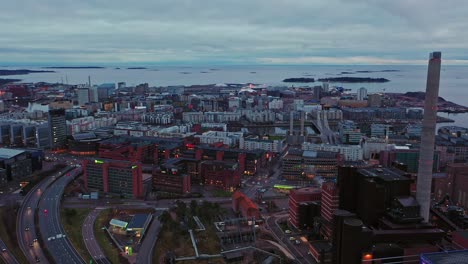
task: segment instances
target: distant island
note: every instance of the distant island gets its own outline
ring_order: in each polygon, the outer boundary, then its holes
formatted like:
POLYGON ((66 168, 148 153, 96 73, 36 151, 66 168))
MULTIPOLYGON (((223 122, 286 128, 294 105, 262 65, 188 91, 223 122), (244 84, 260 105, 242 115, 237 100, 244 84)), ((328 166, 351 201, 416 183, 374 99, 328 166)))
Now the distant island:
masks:
POLYGON ((315 82, 315 79, 313 78, 286 78, 288 79, 284 79, 283 82, 290 83, 310 83, 315 82))
POLYGON ((323 82, 332 82, 351 83, 380 83, 389 82, 390 80, 383 78, 379 78, 359 77, 336 77, 334 78, 324 78, 318 79, 318 81, 323 82))
POLYGON ((48 67, 44 67, 42 68, 51 69, 103 69, 106 67, 96 66, 50 66, 48 67))
POLYGON ((400 72, 400 70, 395 70, 389 69, 387 70, 366 70, 350 71, 343 71, 339 74, 338 75, 354 74, 359 73, 371 73, 388 72, 400 72))
POLYGON ((0 76, 15 75, 24 75, 32 73, 42 73, 53 72, 55 71, 43 70, 33 70, 23 69, 20 69, 16 70, 0 70, 0 76))
POLYGON ((145 67, 129 67, 127 69, 133 70, 144 69, 148 69, 145 67))
POLYGON ((18 82, 22 80, 20 79, 0 79, 0 86, 3 86, 1 85, 7 84, 13 82, 18 82))

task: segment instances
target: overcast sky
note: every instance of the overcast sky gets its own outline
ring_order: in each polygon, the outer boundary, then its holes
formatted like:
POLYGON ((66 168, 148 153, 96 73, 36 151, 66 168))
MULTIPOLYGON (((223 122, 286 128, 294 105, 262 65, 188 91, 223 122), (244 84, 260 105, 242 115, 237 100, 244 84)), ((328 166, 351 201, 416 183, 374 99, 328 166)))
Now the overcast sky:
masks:
POLYGON ((421 64, 427 61, 429 51, 442 50, 445 64, 468 64, 468 0, 236 0, 27 0, 4 0, 0 8, 0 63, 27 63, 88 64, 102 63, 187 64, 421 64))

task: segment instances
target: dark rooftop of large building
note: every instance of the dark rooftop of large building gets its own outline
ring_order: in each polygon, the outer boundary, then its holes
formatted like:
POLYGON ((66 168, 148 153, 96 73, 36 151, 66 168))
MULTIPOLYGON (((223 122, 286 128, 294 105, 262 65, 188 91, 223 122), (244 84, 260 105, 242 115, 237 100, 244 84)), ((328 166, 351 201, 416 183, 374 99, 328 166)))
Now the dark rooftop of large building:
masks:
POLYGON ((407 177, 405 173, 397 169, 393 168, 361 168, 363 169, 359 169, 359 171, 363 176, 368 177, 372 177, 379 178, 384 181, 411 181, 411 179, 407 177))
POLYGON ((442 252, 434 253, 422 254, 421 257, 421 263, 434 264, 458 264, 467 263, 468 261, 468 250, 463 250, 459 251, 454 251, 442 252))

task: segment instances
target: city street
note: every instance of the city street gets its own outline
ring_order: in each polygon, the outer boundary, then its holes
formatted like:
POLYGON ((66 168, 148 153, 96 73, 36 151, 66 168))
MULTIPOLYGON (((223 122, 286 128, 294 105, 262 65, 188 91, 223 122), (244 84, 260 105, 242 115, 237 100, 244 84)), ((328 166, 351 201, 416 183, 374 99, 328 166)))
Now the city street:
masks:
POLYGON ((95 238, 94 229, 94 224, 97 217, 98 217, 102 210, 107 208, 100 207, 95 209, 89 213, 84 222, 82 228, 82 234, 85 245, 89 253, 93 259, 95 263, 110 264, 111 262, 107 259, 98 242, 95 238))
POLYGON ((0 248, 1 252, 0 253, 0 257, 5 263, 10 264, 20 264, 12 253, 7 247, 4 242, 0 239, 0 248))
POLYGON ((159 232, 161 228, 161 225, 158 219, 163 211, 158 211, 153 215, 153 219, 151 224, 146 231, 145 235, 137 256, 137 264, 149 264, 153 263, 152 260, 154 247, 158 238, 159 232))
POLYGON ((278 220, 282 219, 287 218, 287 215, 283 217, 272 216, 267 219, 266 224, 269 229, 274 235, 278 242, 289 250, 296 258, 297 262, 302 264, 305 263, 311 264, 315 264, 316 262, 311 256, 307 254, 308 250, 307 245, 301 242, 299 245, 295 245, 295 241, 290 241, 289 237, 296 235, 294 234, 290 234, 286 235, 282 229, 278 226, 278 220))
MULTIPOLYGON (((53 181, 53 177, 48 177, 39 183, 28 192, 24 199, 17 216, 17 230, 16 230, 19 246, 30 263, 36 262, 38 260, 44 263, 48 263, 40 244, 33 241, 38 237, 39 230, 36 230, 34 222, 35 213, 37 210, 39 201, 43 192, 53 181)), ((57 173, 53 176, 58 177, 61 173, 57 173)))

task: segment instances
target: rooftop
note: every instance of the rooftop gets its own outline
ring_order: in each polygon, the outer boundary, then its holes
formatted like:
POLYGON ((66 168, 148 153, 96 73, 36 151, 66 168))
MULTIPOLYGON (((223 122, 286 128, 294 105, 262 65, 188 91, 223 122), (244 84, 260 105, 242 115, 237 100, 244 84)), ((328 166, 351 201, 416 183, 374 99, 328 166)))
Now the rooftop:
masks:
POLYGON ((9 159, 21 154, 25 152, 24 150, 20 150, 4 148, 0 148, 0 159, 9 159))
POLYGON ((149 217, 149 214, 135 214, 130 222, 126 228, 130 230, 135 228, 137 229, 141 229, 145 227, 145 223, 146 223, 149 217))
POLYGON ((422 254, 421 257, 422 263, 465 263, 468 258, 468 250, 463 250, 459 251, 454 251, 442 252, 434 253, 422 254))
POLYGON ((384 181, 407 181, 412 180, 405 176, 404 172, 401 171, 393 168, 361 168, 363 169, 359 169, 359 171, 363 176, 368 177, 372 177, 379 178, 384 181))

